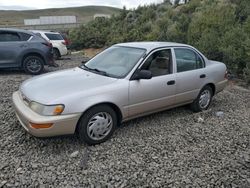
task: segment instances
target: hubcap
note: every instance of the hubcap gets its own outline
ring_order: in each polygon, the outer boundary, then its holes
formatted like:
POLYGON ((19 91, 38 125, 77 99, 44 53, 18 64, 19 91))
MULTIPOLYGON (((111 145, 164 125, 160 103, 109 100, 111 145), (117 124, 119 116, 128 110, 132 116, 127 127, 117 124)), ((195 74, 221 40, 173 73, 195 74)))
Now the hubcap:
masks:
POLYGON ((204 90, 201 94, 199 101, 199 104, 202 109, 204 109, 209 105, 211 98, 211 94, 209 90, 204 90))
POLYGON ((90 138, 94 140, 100 140, 104 138, 109 134, 112 129, 113 125, 113 121, 111 116, 109 113, 105 112, 101 112, 96 114, 89 120, 87 128, 87 133, 90 138))
POLYGON ((39 72, 42 66, 40 62, 38 61, 40 60, 34 59, 30 59, 27 63, 27 69, 32 72, 39 72))

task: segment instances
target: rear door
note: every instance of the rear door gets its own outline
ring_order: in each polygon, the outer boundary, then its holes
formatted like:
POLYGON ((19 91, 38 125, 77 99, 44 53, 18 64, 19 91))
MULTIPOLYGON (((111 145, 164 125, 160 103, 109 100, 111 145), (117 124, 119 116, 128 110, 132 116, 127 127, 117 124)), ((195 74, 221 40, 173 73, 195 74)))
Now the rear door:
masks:
POLYGON ((183 48, 177 47, 179 48, 174 48, 174 54, 176 62, 176 103, 178 104, 183 103, 187 103, 192 101, 197 97, 199 93, 201 88, 204 86, 206 78, 205 63, 205 62, 201 55, 193 49, 184 47, 183 48))
POLYGON ((15 67, 19 66, 20 59, 18 58, 22 52, 24 48, 28 47, 27 46, 26 41, 22 41, 22 39, 20 35, 16 32, 6 31, 0 31, 0 67, 15 67))
POLYGON ((148 80, 131 80, 129 88, 129 117, 137 116, 148 113, 161 110, 165 108, 174 104, 175 102, 175 91, 176 87, 175 82, 175 74, 173 74, 172 57, 171 49, 161 49, 151 53, 151 54, 146 60, 140 68, 140 69, 145 70, 151 70, 153 77, 148 80))

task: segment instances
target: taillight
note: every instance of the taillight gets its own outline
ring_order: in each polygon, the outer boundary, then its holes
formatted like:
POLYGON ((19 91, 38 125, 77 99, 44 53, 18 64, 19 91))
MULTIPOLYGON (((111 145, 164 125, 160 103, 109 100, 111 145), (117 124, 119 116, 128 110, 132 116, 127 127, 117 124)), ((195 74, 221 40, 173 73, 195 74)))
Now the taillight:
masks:
POLYGON ((66 41, 65 41, 61 43, 64 45, 67 45, 66 41))
POLYGON ((48 42, 43 42, 42 44, 46 45, 44 46, 52 47, 52 43, 48 42))

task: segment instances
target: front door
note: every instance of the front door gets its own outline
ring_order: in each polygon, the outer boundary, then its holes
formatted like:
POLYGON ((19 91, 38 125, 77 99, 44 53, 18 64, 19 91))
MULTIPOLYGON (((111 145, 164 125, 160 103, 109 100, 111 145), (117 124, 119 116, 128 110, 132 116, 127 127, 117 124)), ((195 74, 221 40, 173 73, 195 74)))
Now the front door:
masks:
POLYGON ((152 78, 148 80, 134 80, 130 81, 129 92, 129 117, 137 116, 156 111, 158 111, 174 104, 175 102, 175 91, 176 87, 175 82, 175 75, 173 74, 171 49, 163 49, 153 52, 146 60, 139 69, 146 70, 150 70, 152 73, 152 78))

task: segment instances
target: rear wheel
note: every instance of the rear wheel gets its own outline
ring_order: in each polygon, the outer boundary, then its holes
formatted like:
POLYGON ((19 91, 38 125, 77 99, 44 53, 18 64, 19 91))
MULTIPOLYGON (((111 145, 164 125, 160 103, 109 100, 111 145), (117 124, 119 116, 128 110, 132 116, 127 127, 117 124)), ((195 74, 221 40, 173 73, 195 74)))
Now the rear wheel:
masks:
POLYGON ((59 50, 57 48, 53 48, 53 53, 54 59, 58 60, 61 56, 59 50))
POLYGON ((81 118, 78 123, 77 129, 77 133, 79 138, 82 142, 85 142, 90 145, 100 144, 100 143, 104 142, 109 139, 112 135, 117 125, 117 116, 115 112, 110 106, 106 105, 100 105, 92 108, 85 113, 81 118))
POLYGON ((200 92, 198 96, 193 102, 190 106, 193 111, 195 112, 199 112, 205 110, 207 110, 210 105, 213 95, 213 92, 211 87, 207 85, 207 86, 204 87, 200 92))
POLYGON ((43 71, 44 67, 44 63, 43 59, 37 56, 32 55, 34 56, 29 56, 24 59, 23 63, 23 67, 25 71, 26 72, 30 74, 34 74, 35 75, 39 74, 43 71))

